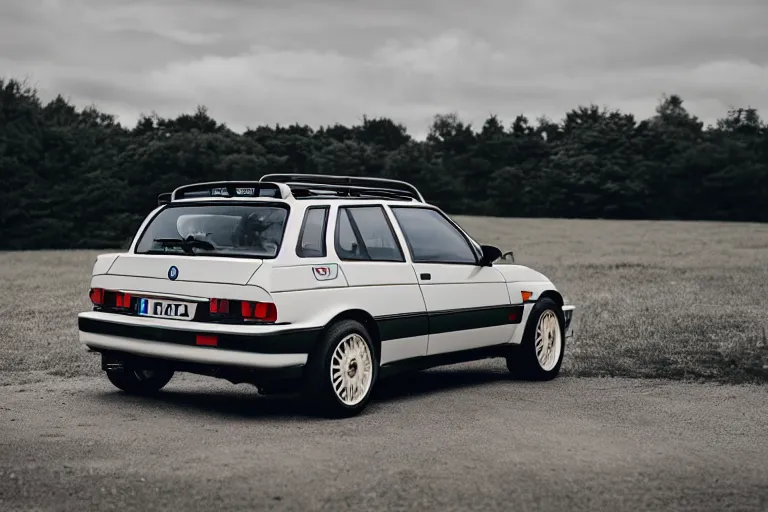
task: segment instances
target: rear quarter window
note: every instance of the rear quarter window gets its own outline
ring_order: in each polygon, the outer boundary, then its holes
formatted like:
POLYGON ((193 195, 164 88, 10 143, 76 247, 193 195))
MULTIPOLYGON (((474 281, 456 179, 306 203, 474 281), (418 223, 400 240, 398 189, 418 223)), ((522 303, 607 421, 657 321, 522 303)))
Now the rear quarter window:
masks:
POLYGON ((327 223, 329 208, 328 206, 312 206, 307 208, 303 221, 296 249, 297 255, 302 258, 317 257, 325 257, 327 253, 326 244, 326 237, 327 223))

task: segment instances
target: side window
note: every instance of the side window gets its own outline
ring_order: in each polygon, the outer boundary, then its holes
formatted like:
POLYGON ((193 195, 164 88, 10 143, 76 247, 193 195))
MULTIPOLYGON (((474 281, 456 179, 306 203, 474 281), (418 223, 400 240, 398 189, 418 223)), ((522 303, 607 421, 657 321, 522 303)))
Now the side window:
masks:
POLYGON ((444 263, 473 264, 477 262, 476 255, 463 235, 440 213, 432 209, 407 207, 392 207, 395 217, 403 232, 409 247, 414 262, 421 263, 444 263))
POLYGON ((335 246, 337 254, 342 260, 387 261, 405 262, 404 256, 394 234, 386 214, 381 206, 366 206, 364 207, 340 207, 338 211, 335 239, 335 246))
POLYGON ((325 239, 328 214, 328 206, 312 206, 306 210, 296 249, 296 253, 300 258, 315 257, 325 257, 327 253, 325 239))

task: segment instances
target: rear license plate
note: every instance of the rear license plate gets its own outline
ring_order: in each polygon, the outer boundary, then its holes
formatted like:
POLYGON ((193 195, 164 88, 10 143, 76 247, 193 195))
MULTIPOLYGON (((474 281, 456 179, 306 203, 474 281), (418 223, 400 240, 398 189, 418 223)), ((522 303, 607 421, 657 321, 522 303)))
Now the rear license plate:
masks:
POLYGON ((194 317, 195 309, 195 304, 174 301, 143 298, 139 298, 137 302, 137 309, 138 315, 161 318, 168 318, 182 320, 190 320, 194 317))

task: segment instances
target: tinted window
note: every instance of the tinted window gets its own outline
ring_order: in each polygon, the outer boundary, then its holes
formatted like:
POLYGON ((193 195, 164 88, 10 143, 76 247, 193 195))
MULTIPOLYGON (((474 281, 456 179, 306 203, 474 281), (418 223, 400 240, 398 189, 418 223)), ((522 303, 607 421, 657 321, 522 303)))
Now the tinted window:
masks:
POLYGON ((433 209, 393 207, 393 211, 407 241, 414 262, 455 263, 476 263, 476 257, 465 237, 442 215, 433 209))
POLYGON ((328 211, 328 207, 311 207, 307 209, 297 247, 297 255, 300 257, 326 257, 326 246, 325 242, 326 226, 328 211))
POLYGON ((404 257, 383 209, 380 205, 370 207, 341 207, 338 214, 335 239, 336 243, 336 251, 341 259, 352 260, 397 261, 404 261, 404 257))
POLYGON ((137 246, 136 253, 143 254, 165 254, 184 255, 203 254, 213 256, 248 256, 262 258, 272 258, 276 256, 281 244, 288 211, 285 207, 269 205, 212 205, 166 207, 150 221, 137 246))

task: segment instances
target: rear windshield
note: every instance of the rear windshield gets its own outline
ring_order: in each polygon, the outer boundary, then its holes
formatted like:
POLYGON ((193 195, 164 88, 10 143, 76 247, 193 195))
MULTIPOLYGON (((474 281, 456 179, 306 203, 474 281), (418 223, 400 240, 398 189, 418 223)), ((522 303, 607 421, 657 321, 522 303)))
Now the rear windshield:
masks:
POLYGON ((136 254, 158 254, 255 257, 260 258, 275 258, 281 245, 288 211, 286 207, 273 205, 249 205, 223 205, 171 206, 164 209, 150 221, 136 248, 136 254))

